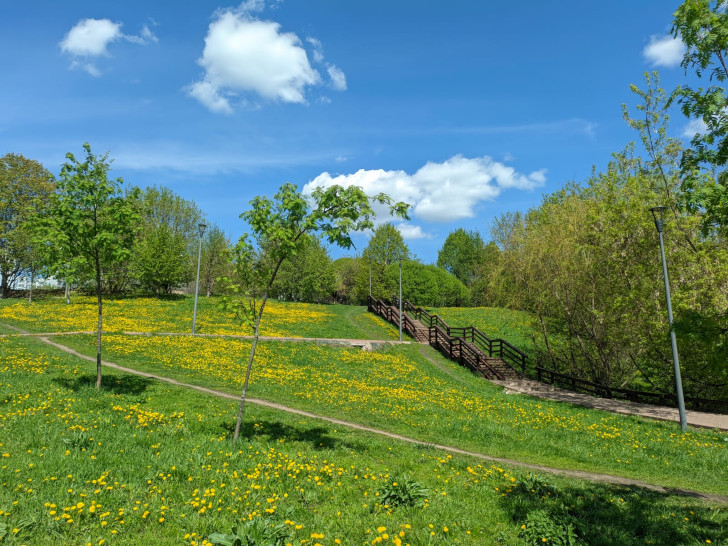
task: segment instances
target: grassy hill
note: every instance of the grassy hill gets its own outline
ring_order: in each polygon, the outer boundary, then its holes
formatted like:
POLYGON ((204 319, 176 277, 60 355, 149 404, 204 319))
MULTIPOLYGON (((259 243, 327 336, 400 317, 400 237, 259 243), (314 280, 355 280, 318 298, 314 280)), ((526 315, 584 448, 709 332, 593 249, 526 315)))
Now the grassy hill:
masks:
MULTIPOLYGON (((247 406, 243 441, 234 446, 229 439, 236 403, 118 373, 106 375, 101 393, 91 388, 93 365, 56 351, 28 338, 0 338, 0 427, 0 535, 6 543, 199 542, 217 532, 265 521, 286 536, 282 543, 359 544, 367 543, 458 544, 552 543, 572 531, 589 544, 687 544, 728 541, 728 510, 688 498, 545 476, 534 478, 522 471, 410 445, 255 406, 247 406), (397 504, 411 498, 413 507, 397 504)), ((652 422, 503 393, 500 389, 419 346, 397 346, 374 352, 302 343, 265 342, 254 367, 250 396, 397 432, 431 443, 447 444, 480 453, 561 467, 629 476, 657 484, 725 494, 728 489, 728 443, 723 432, 695 431, 682 435, 674 424, 652 422)), ((248 342, 230 339, 129 336, 104 335, 104 359, 238 394, 248 342)), ((269 315, 272 330, 299 332, 290 315, 319 337, 339 337, 330 332, 353 330, 362 333, 394 332, 385 325, 369 320, 361 308, 284 306, 285 313, 269 315)), ((152 302, 156 300, 120 300, 112 319, 120 331, 175 326, 184 331, 190 300, 152 302)), ((87 329, 80 308, 50 301, 32 305, 3 302, 1 322, 41 331, 63 327, 68 331, 87 329)), ((93 355, 93 335, 64 336, 60 341, 93 355)), ((208 329, 229 327, 221 321, 208 329)))

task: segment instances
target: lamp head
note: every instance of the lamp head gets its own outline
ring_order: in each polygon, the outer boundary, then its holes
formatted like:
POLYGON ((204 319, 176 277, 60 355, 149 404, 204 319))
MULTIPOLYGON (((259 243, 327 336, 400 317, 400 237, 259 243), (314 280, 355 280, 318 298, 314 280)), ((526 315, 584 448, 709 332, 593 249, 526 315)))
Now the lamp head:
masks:
POLYGON ((663 206, 656 206, 649 209, 652 213, 655 225, 658 233, 662 233, 664 224, 663 220, 663 216, 665 207, 663 206))
POLYGON ((204 223, 200 223, 199 225, 198 223, 198 229, 199 237, 202 238, 207 227, 208 226, 204 223))

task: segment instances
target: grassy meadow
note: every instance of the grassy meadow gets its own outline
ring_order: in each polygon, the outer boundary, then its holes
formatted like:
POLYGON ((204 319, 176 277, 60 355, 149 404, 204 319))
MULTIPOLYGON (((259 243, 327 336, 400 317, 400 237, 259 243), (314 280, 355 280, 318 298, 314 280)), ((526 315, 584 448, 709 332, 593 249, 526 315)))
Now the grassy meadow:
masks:
MULTIPOLYGON (((0 544, 136 544, 153 542, 199 544, 222 538, 214 533, 274 533, 267 540, 282 544, 561 544, 576 543, 599 544, 716 544, 728 541, 728 508, 685 497, 540 475, 407 444, 248 404, 241 443, 230 442, 237 403, 105 369, 103 390, 92 389, 95 365, 59 352, 32 338, 0 337, 0 544)), ((728 433, 695 429, 682 435, 677 426, 508 394, 425 348, 416 345, 388 347, 375 352, 306 343, 263 342, 259 347, 249 395, 395 432, 425 441, 526 462, 627 476, 660 485, 723 494, 728 490, 728 433)), ((123 335, 123 331, 188 331, 192 301, 142 298, 109 301, 103 357, 123 365, 238 394, 250 342, 237 339, 123 335)), ((397 336, 395 330, 358 307, 274 304, 264 318, 270 335, 387 339, 397 336)), ((0 322, 35 331, 77 331, 94 329, 94 308, 89 302, 76 297, 72 306, 57 300, 0 302, 0 322)), ((197 314, 204 333, 245 333, 204 297, 197 314)), ((77 334, 56 339, 86 354, 95 355, 93 335, 77 334)))

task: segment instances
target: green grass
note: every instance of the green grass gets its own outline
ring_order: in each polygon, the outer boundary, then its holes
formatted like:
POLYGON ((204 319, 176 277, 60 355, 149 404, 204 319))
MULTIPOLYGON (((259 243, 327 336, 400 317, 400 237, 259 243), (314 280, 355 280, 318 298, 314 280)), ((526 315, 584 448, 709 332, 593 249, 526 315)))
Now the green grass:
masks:
MULTIPOLYGON (((719 469, 728 468, 728 443, 725 432, 694 430, 682 435, 677 425, 615 414, 520 395, 506 394, 502 389, 475 376, 426 347, 427 354, 449 373, 444 372, 419 354, 420 345, 396 346, 372 353, 357 350, 303 343, 264 342, 260 344, 248 395, 327 415, 378 427, 429 442, 450 445, 494 456, 559 467, 623 475, 661 485, 718 493, 728 492, 728 474, 719 469)), ((110 336, 104 338, 104 358, 122 365, 238 394, 250 345, 248 341, 193 338, 110 336)), ((65 336, 62 342, 88 355, 95 355, 94 336, 65 336)))
POLYGON ((395 543, 395 538, 407 544, 543 544, 540 538, 563 535, 568 525, 587 544, 716 544, 728 540, 728 511, 690 498, 546 476, 531 478, 513 469, 393 441, 333 425, 249 405, 240 443, 229 440, 237 403, 119 373, 107 373, 102 391, 93 389, 93 364, 51 350, 32 339, 0 339, 0 535, 2 544, 200 544, 214 532, 229 532, 250 519, 285 528, 289 544, 350 544, 395 543), (397 491, 395 483, 416 483, 427 490, 425 506, 384 506, 379 501, 386 491, 397 491))
MULTIPOLYGON (((271 301, 266 306, 261 335, 358 339, 397 339, 397 331, 393 326, 367 312, 366 307, 357 306, 301 304, 271 301)), ((25 300, 12 299, 0 300, 0 323, 6 322, 34 332, 94 331, 97 325, 98 311, 95 297, 73 296, 71 305, 66 305, 63 296, 48 296, 35 300, 31 305, 25 300)), ((194 299, 180 296, 167 298, 108 298, 104 300, 104 330, 114 332, 133 331, 190 333, 194 299)), ((196 331, 202 334, 225 334, 252 335, 250 328, 244 327, 230 314, 219 309, 219 299, 201 297, 198 301, 196 331)))

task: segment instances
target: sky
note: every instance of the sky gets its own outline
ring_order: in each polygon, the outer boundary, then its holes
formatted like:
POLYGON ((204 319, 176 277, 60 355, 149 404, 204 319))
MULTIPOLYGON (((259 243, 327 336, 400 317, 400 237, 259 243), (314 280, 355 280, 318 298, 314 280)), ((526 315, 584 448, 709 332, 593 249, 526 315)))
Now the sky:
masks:
MULTIPOLYGON (((433 263, 447 235, 456 229, 478 230, 487 241, 492 220, 508 211, 526 211, 569 181, 584 181, 638 136, 622 120, 622 104, 637 104, 629 84, 644 85, 644 71, 658 70, 666 90, 687 80, 680 65, 683 44, 669 36, 672 14, 681 2, 669 0, 521 2, 403 0, 335 1, 253 0, 227 4, 216 1, 32 1, 4 3, 0 27, 0 155, 12 152, 37 160, 57 175, 68 151, 83 158, 83 142, 113 159, 111 175, 139 187, 165 186, 196 205, 234 241, 247 229, 240 216, 255 195, 272 196, 283 183, 292 182, 307 193, 317 186, 357 184, 372 194, 383 191, 412 205, 410 222, 395 221, 410 248, 424 263, 433 263)), ((687 138, 697 125, 674 112, 671 136, 687 138)), ((367 233, 354 237, 356 248, 348 252, 332 249, 332 256, 353 255, 366 247, 367 233)))

